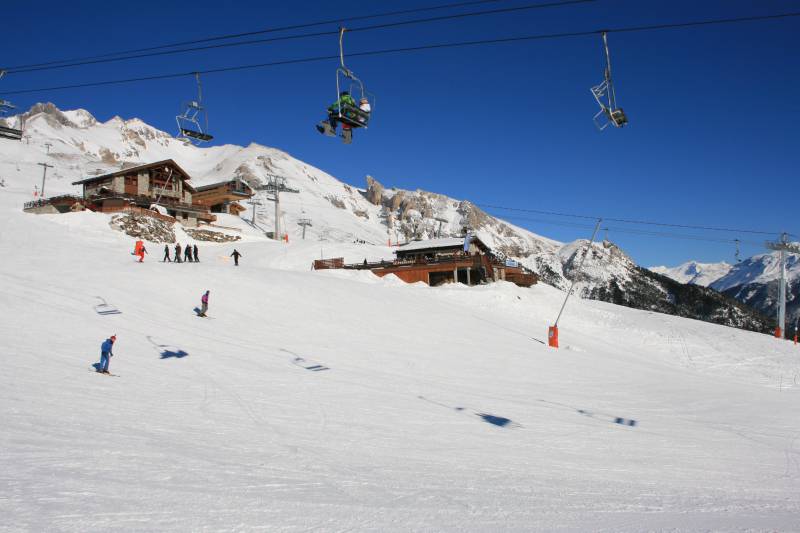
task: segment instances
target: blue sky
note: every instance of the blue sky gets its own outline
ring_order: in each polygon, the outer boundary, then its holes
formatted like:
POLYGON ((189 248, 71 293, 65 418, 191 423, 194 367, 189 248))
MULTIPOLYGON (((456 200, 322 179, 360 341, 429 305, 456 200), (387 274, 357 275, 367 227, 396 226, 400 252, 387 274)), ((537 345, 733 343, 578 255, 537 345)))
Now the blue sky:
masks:
MULTIPOLYGON (((258 143, 277 147, 354 185, 362 186, 368 173, 389 187, 426 189, 482 204, 639 220, 800 233, 792 192, 798 183, 800 103, 795 93, 800 83, 800 18, 772 21, 609 35, 618 101, 630 117, 630 127, 597 132, 590 121, 597 108, 588 88, 602 80, 603 64, 600 36, 592 36, 354 58, 347 64, 377 97, 372 126, 349 146, 317 134, 313 127, 335 95, 335 60, 204 76, 203 81, 211 131, 219 143, 258 143)), ((0 43, 8 67, 49 60, 84 56, 283 25, 354 16, 447 3, 443 0, 388 1, 379 3, 287 2, 215 2, 200 0, 187 4, 143 0, 129 3, 82 1, 77 8, 66 2, 13 3, 4 7, 5 21, 0 43)), ((347 34, 346 51, 354 52, 425 44, 800 11, 800 1, 681 1, 600 0, 593 3, 347 34)), ((337 54, 336 37, 323 37, 8 76, 0 82, 0 96, 5 91, 337 54)), ((189 77, 106 87, 40 92, 12 97, 19 108, 50 100, 63 109, 85 108, 104 121, 114 115, 138 118, 171 132, 181 102, 195 94, 194 80, 189 77)), ((617 229, 654 231, 743 240, 742 255, 758 253, 764 236, 645 227, 608 222, 609 236, 643 265, 676 264, 688 259, 733 261, 733 244, 631 234, 617 229)), ((546 236, 564 241, 588 236, 582 220, 488 209, 492 213, 546 236)), ((463 12, 529 4, 534 1, 504 1, 448 11, 463 12)), ((334 25, 274 35, 337 29, 334 25)), ((395 17, 400 20, 447 13, 439 12, 395 17)), ((355 28, 387 20, 348 23, 355 28)))

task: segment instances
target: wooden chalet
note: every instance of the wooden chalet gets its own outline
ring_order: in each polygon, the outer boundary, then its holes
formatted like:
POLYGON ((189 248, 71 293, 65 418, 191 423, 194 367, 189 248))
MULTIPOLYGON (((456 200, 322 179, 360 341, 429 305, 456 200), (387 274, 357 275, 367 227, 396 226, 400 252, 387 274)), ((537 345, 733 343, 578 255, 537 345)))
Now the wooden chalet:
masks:
POLYGON ((90 209, 103 212, 121 211, 131 207, 147 208, 156 203, 163 207, 170 216, 187 226, 195 226, 200 222, 210 223, 216 219, 208 207, 193 203, 194 188, 189 183, 191 177, 175 161, 170 159, 148 164, 127 168, 116 172, 87 178, 72 183, 83 187, 83 200, 90 209))
POLYGON ((247 209, 237 202, 251 198, 256 193, 246 182, 238 178, 232 180, 220 182, 198 187, 196 187, 193 196, 193 203, 208 207, 212 213, 225 213, 238 215, 247 209))
POLYGON ((314 269, 336 268, 355 269, 368 269, 378 276, 393 274, 407 283, 422 282, 435 287, 446 283, 460 283, 472 285, 504 280, 526 287, 532 286, 538 282, 538 276, 515 262, 500 259, 477 237, 471 236, 465 244, 465 238, 450 238, 415 241, 399 247, 395 253, 397 257, 394 261, 345 265, 341 259, 314 261, 314 269))

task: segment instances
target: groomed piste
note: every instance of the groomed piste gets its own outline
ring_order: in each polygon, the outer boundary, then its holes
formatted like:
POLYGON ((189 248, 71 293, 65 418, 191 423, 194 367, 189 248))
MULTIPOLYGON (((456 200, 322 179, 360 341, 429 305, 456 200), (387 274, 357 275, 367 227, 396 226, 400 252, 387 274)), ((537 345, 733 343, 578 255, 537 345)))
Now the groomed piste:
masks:
MULTIPOLYGON (((230 244, 201 243, 201 264, 162 264, 156 243, 142 264, 130 253, 134 240, 108 227, 109 215, 89 212, 35 216, 20 211, 29 186, 20 179, 0 189, 0 273, 4 297, 0 312, 3 370, 0 377, 0 531, 218 530, 261 529, 269 531, 548 531, 735 530, 793 530, 800 512, 799 348, 770 336, 591 301, 572 299, 561 322, 561 349, 547 348, 545 335, 564 293, 541 283, 527 290, 504 282, 482 287, 409 285, 365 272, 308 271, 320 251, 317 241, 274 243, 242 223, 241 265, 233 267, 230 244), (110 368, 117 378, 92 373, 103 338, 117 334, 110 368), (209 321, 193 313, 204 290, 210 290, 209 321)), ((326 253, 359 259, 359 245, 325 243, 326 253)))

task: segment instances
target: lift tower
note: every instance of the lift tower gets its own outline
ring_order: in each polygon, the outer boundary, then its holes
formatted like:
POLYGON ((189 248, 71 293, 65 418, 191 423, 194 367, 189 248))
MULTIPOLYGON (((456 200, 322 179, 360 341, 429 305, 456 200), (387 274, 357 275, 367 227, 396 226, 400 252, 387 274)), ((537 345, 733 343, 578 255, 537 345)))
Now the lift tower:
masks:
POLYGON ((775 332, 776 338, 783 338, 786 331, 785 318, 786 320, 786 291, 787 287, 786 272, 786 252, 800 254, 800 245, 789 242, 787 233, 783 233, 779 242, 766 242, 765 244, 768 249, 779 251, 780 284, 779 289, 779 302, 777 314, 777 319, 778 323, 775 332))

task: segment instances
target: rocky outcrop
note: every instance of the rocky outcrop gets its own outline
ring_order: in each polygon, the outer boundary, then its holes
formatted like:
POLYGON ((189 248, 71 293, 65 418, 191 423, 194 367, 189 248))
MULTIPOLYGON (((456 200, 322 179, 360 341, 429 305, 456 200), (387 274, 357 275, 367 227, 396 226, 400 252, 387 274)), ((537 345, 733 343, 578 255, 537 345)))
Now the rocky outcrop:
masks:
POLYGON ((379 206, 383 204, 384 198, 383 199, 384 187, 380 183, 371 176, 367 174, 366 178, 367 186, 365 196, 368 201, 374 205, 379 206))
POLYGON ((346 206, 344 202, 340 199, 334 196, 330 195, 326 195, 325 198, 334 206, 340 209, 346 209, 346 206))
POLYGON ((122 215, 113 215, 109 224, 111 228, 123 232, 132 237, 156 243, 175 243, 175 234, 172 228, 173 224, 147 216, 130 214, 124 214, 122 215))
POLYGON ((49 125, 56 128, 65 127, 78 128, 79 126, 68 119, 66 115, 53 104, 54 103, 38 103, 32 106, 29 111, 21 115, 24 121, 37 114, 42 114, 49 125))
POLYGON ((242 238, 237 235, 231 235, 219 232, 200 229, 185 228, 184 231, 197 241, 216 242, 234 242, 239 240, 242 238))

